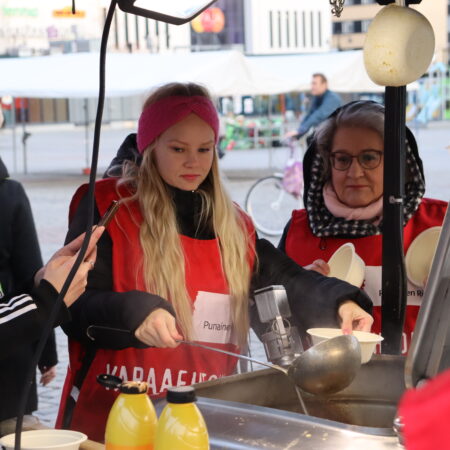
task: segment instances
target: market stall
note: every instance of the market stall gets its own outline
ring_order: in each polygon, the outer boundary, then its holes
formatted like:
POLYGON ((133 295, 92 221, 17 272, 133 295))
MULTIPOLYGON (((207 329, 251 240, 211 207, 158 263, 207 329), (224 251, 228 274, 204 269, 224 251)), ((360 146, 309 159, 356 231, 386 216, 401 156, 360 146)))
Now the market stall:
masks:
MULTIPOLYGON (((335 394, 320 396, 304 395, 310 415, 299 413, 297 392, 278 372, 263 371, 226 378, 196 385, 199 396, 210 397, 199 402, 209 429, 212 448, 228 448, 245 449, 267 447, 273 448, 334 449, 338 448, 355 449, 398 449, 399 438, 391 429, 399 399, 406 387, 415 387, 421 382, 449 366, 450 334, 448 328, 450 311, 450 215, 446 217, 425 295, 411 351, 407 359, 397 355, 404 315, 404 277, 402 245, 402 214, 401 210, 404 155, 405 78, 401 78, 398 84, 380 83, 386 86, 386 149, 390 150, 391 156, 385 176, 384 216, 386 220, 383 268, 383 330, 387 342, 386 351, 395 354, 376 357, 359 371, 351 384, 345 389, 335 394)), ((240 80, 247 90, 261 85, 265 81, 267 90, 274 78, 266 73, 260 83, 248 79, 247 69, 243 69, 244 80, 240 80)), ((102 107, 100 102, 97 129, 91 187, 94 183, 102 107)), ((190 74, 192 80, 199 82, 208 70, 190 74)), ((210 88, 217 96, 219 91, 213 81, 210 88)), ((223 93, 230 87, 224 82, 223 93)), ((93 225, 91 216, 88 229, 93 225)))

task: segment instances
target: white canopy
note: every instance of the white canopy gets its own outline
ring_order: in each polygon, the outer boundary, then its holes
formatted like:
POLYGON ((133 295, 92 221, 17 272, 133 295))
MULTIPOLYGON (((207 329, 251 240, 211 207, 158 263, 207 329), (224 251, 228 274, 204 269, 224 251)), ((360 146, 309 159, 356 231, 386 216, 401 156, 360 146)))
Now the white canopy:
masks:
MULTIPOLYGON (((296 91, 308 91, 312 74, 316 72, 324 73, 328 77, 330 88, 338 92, 383 92, 383 88, 372 83, 365 72, 362 51, 337 52, 306 55, 255 56, 247 57, 237 51, 214 52, 175 53, 167 54, 127 54, 111 53, 107 54, 106 79, 106 93, 108 97, 113 97, 145 94, 154 86, 173 81, 191 81, 205 84, 214 96, 274 94, 296 91)), ((99 58, 98 53, 79 53, 37 57, 0 59, 0 95, 10 95, 14 97, 45 98, 89 98, 98 96, 99 58)))

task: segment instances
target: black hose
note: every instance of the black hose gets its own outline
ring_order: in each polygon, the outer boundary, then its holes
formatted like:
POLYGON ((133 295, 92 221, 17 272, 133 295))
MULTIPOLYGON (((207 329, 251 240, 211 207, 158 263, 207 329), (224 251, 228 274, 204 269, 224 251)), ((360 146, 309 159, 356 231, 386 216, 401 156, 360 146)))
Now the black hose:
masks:
POLYGON ((54 324, 63 300, 72 281, 81 263, 84 259, 92 232, 94 207, 95 182, 96 178, 99 148, 101 124, 102 120, 105 95, 105 69, 107 45, 108 38, 111 25, 117 3, 117 0, 111 0, 110 6, 106 17, 102 35, 100 51, 99 88, 99 93, 95 126, 90 176, 89 180, 88 199, 88 212, 86 234, 75 263, 70 272, 62 288, 46 322, 39 341, 36 350, 30 363, 22 393, 19 403, 15 435, 15 450, 20 450, 21 446, 21 435, 23 420, 30 389, 36 376, 36 368, 46 342, 54 324))

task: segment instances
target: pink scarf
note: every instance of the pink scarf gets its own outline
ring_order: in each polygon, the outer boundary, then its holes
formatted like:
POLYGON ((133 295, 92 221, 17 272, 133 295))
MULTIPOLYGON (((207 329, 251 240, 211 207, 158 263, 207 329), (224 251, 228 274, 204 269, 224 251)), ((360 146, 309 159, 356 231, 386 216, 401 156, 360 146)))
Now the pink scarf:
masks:
POLYGON ((323 197, 326 208, 336 217, 343 218, 347 220, 367 220, 372 222, 373 224, 378 225, 382 219, 383 205, 383 197, 381 197, 377 200, 366 206, 353 208, 346 205, 339 200, 334 189, 328 181, 323 188, 323 197))

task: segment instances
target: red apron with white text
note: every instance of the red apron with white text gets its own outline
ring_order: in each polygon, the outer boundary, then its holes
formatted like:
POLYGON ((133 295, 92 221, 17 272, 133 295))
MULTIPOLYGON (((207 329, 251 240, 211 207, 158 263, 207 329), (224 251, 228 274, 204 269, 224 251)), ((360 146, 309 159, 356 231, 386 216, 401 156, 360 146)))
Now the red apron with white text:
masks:
MULTIPOLYGON (((357 254, 362 258, 366 265, 363 289, 370 297, 374 305, 373 313, 374 321, 372 328, 373 333, 381 334, 381 293, 382 235, 377 235, 359 238, 321 238, 314 235, 309 226, 306 210, 293 211, 291 223, 286 239, 285 247, 287 255, 303 267, 310 264, 316 259, 322 259, 327 261, 340 246, 347 242, 353 243, 357 254)), ((438 200, 423 198, 416 213, 408 222, 404 228, 404 247, 405 255, 414 238, 428 228, 442 225, 448 203, 438 200)), ((403 334, 402 353, 406 354, 410 345, 419 309, 423 295, 423 289, 414 285, 408 280, 407 285, 408 292, 406 314, 403 334)))
MULTIPOLYGON (((153 397, 161 397, 169 386, 182 386, 209 380, 232 374, 236 365, 236 358, 182 344, 175 349, 160 349, 154 348, 142 349, 128 348, 121 351, 98 349, 80 390, 71 423, 71 428, 86 433, 90 439, 103 441, 107 416, 117 394, 102 387, 96 381, 96 375, 103 373, 109 373, 120 377, 125 380, 135 380, 146 381, 149 385, 149 394, 153 397)), ((187 289, 194 306, 193 325, 196 340, 212 346, 234 352, 239 351, 233 331, 227 283, 222 268, 218 240, 199 240, 180 235, 186 262, 185 268, 187 289)), ((139 225, 142 220, 138 206, 134 204, 122 205, 108 229, 113 241, 113 268, 114 292, 124 292, 136 289, 145 291, 142 273, 142 252, 139 243, 139 225)), ((65 400, 70 393, 75 376, 81 365, 84 350, 78 342, 70 341, 70 367, 63 393, 62 403, 59 416, 63 413, 65 400)), ((96 202, 101 215, 105 212, 112 200, 119 198, 115 188, 115 180, 108 179, 97 182, 96 193, 96 202)))

